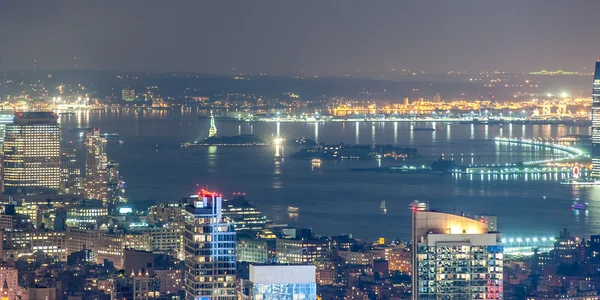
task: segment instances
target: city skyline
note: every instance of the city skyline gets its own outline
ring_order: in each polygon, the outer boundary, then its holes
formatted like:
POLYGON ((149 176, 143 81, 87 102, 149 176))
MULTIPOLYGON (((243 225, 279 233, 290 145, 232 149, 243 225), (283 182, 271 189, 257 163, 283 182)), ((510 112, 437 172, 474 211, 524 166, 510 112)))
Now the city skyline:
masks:
POLYGON ((16 70, 92 69, 149 72, 243 73, 341 75, 406 69, 429 72, 473 72, 498 70, 518 73, 558 69, 588 73, 592 72, 588 62, 598 57, 599 41, 585 37, 594 35, 594 12, 600 10, 600 3, 582 0, 575 3, 538 1, 471 2, 467 1, 439 2, 405 2, 387 1, 372 5, 366 2, 346 3, 307 1, 300 3, 250 3, 235 1, 226 3, 146 1, 143 6, 135 2, 106 1, 101 4, 61 0, 50 3, 42 1, 19 1, 0 4, 1 71, 16 70))
POLYGON ((600 4, 597 0, 555 1, 419 1, 343 2, 325 1, 279 2, 129 1, 0 1, 0 300, 183 300, 600 300, 600 62, 595 20, 600 4))

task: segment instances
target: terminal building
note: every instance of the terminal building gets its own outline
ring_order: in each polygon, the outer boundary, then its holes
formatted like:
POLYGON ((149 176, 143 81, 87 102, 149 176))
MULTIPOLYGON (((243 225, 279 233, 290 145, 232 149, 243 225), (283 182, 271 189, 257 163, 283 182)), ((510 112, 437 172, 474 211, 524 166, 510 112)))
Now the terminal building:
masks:
POLYGON ((482 218, 474 219, 463 216, 429 210, 424 206, 413 206, 412 218, 413 254, 413 299, 503 299, 503 247, 499 233, 490 230, 488 222, 482 218))

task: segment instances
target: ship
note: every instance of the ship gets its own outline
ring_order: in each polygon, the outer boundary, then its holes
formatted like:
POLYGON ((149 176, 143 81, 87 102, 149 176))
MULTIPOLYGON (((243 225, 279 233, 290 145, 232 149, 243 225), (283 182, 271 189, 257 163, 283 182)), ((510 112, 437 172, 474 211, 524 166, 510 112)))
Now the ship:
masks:
POLYGON ((117 133, 102 133, 101 136, 106 138, 119 137, 119 134, 117 133))
POLYGON ((322 159, 317 158, 313 158, 311 161, 312 166, 321 166, 322 161, 320 160, 322 159))
POLYGON ((203 146, 266 146, 270 145, 259 136, 255 135, 243 134, 244 135, 232 136, 215 136, 204 139, 204 141, 199 141, 188 143, 183 143, 180 147, 203 146))
POLYGON ((288 213, 297 213, 299 212, 299 208, 298 207, 288 206, 287 211, 288 209, 288 213))
POLYGON ((380 205, 380 209, 383 214, 386 214, 387 213, 386 202, 385 200, 382 200, 380 205))
POLYGON ((576 199, 572 205, 573 206, 571 206, 573 210, 587 210, 588 208, 588 203, 581 203, 577 197, 576 199))
POLYGON ((414 130, 412 131, 435 131, 435 129, 434 128, 426 127, 416 127, 412 129, 414 130))

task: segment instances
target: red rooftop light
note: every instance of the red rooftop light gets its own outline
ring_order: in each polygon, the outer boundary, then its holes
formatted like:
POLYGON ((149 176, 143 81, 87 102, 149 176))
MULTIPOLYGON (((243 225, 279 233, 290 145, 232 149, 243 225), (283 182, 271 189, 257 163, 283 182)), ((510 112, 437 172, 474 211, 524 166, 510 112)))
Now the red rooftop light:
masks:
POLYGON ((199 193, 198 194, 199 197, 210 197, 214 196, 218 197, 222 195, 209 191, 205 189, 201 189, 199 193))

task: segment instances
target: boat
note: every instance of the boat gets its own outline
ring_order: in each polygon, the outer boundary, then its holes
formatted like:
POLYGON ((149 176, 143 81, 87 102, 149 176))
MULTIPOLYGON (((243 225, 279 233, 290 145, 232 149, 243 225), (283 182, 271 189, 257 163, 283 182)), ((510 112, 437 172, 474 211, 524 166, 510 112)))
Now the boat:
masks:
POLYGON ((314 166, 320 166, 322 162, 321 159, 317 158, 313 158, 311 161, 311 164, 314 166))
POLYGON ((101 136, 107 138, 115 137, 119 137, 119 134, 117 133, 102 133, 101 136))
POLYGON ((382 200, 380 205, 380 209, 384 214, 387 213, 386 202, 385 200, 382 200))
POLYGON ((70 128, 69 131, 70 132, 88 131, 92 130, 90 129, 92 128, 70 128))
POLYGON ((125 142, 123 140, 119 140, 119 144, 123 144, 125 142))
POLYGON ((435 131, 435 129, 434 128, 424 127, 416 127, 412 129, 414 130, 412 131, 435 131))
POLYGON ((577 197, 576 199, 572 205, 573 206, 571 206, 573 210, 587 210, 588 208, 588 203, 581 203, 577 197))
POLYGON ((297 213, 299 212, 299 208, 298 207, 288 206, 287 210, 288 210, 289 213, 297 213))

